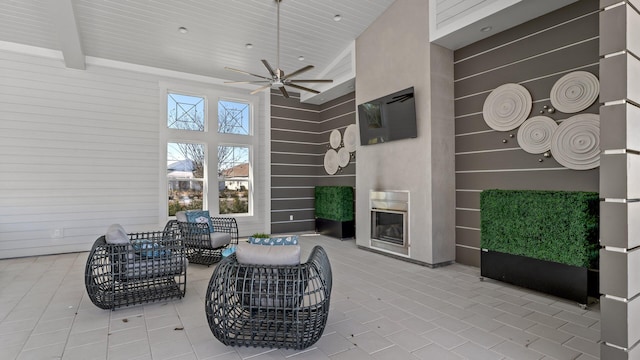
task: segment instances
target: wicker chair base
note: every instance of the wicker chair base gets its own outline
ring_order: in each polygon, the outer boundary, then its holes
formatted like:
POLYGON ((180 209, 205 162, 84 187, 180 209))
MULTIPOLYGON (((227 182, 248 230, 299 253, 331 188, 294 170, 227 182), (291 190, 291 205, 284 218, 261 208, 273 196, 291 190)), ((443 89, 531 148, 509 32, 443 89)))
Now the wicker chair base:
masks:
POLYGON ((326 321, 326 315, 319 311, 310 311, 302 313, 296 311, 278 310, 270 312, 243 310, 242 313, 236 313, 232 321, 219 321, 211 326, 213 335, 224 344, 231 346, 262 347, 302 350, 311 346, 322 336, 326 321))
POLYGON ((114 284, 113 288, 109 291, 101 292, 96 294, 94 304, 99 307, 105 309, 112 309, 125 306, 129 306, 171 299, 179 299, 185 296, 185 284, 180 284, 173 278, 167 278, 163 279, 154 279, 146 281, 135 281, 118 284, 114 284))
POLYGON ((218 263, 222 258, 222 251, 226 248, 221 248, 216 249, 198 248, 187 248, 186 253, 188 259, 190 263, 205 265, 209 266, 218 263))
POLYGON ((319 340, 324 330, 328 316, 332 280, 331 267, 325 252, 320 246, 316 246, 306 263, 293 266, 240 265, 233 254, 224 259, 217 266, 210 280, 205 301, 205 308, 208 322, 213 335, 225 345, 297 349, 299 350, 307 348, 319 340))

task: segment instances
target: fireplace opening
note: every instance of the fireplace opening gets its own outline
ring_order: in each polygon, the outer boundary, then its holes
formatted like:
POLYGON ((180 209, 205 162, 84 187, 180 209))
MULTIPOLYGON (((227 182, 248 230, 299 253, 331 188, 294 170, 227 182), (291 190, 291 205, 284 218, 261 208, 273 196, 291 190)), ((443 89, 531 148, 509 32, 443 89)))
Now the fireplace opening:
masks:
POLYGON ((402 246, 404 245, 404 213, 398 212, 394 212, 387 210, 384 211, 372 210, 372 238, 377 240, 384 241, 397 245, 402 246))
POLYGON ((405 191, 371 191, 370 196, 371 232, 371 238, 370 247, 382 250, 408 256, 409 252, 408 225, 407 221, 408 217, 408 200, 409 193, 405 191))

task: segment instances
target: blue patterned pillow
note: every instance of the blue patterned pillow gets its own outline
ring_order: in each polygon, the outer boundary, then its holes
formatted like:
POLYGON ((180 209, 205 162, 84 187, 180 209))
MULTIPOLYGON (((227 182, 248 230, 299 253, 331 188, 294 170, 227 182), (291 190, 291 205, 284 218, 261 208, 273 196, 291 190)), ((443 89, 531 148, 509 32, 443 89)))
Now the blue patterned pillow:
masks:
POLYGON ((236 252, 237 246, 236 248, 235 244, 224 249, 221 253, 222 257, 227 257, 231 255, 236 252))
POLYGON ((147 239, 139 239, 135 240, 131 240, 131 244, 136 253, 141 256, 149 258, 152 257, 162 257, 170 254, 170 250, 164 249, 165 248, 158 243, 147 239))
POLYGON ((214 231, 213 223, 212 222, 208 210, 199 210, 195 211, 186 211, 185 213, 188 222, 197 223, 208 223, 210 232, 213 233, 214 231))
POLYGON ((249 237, 249 243, 253 244, 266 245, 298 245, 298 235, 289 235, 287 236, 271 237, 267 238, 249 237))

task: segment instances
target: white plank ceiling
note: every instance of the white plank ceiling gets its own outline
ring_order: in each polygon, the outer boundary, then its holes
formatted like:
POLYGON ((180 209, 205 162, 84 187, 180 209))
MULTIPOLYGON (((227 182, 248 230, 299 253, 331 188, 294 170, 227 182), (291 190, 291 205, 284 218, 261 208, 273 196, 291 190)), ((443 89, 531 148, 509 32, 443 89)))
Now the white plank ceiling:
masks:
MULTIPOLYGON (((62 51, 68 67, 83 68, 85 56, 94 57, 231 80, 247 80, 246 76, 224 70, 225 65, 264 75, 268 73, 259 60, 266 59, 275 67, 276 59, 276 4, 274 0, 0 0, 0 41, 62 51), (189 33, 183 34, 178 31, 178 27, 186 27, 189 33), (244 46, 248 43, 254 44, 250 50, 244 46)), ((281 5, 281 46, 280 67, 287 73, 309 64, 316 65, 315 69, 305 74, 304 78, 314 78, 323 71, 379 16, 389 7, 394 0, 282 0, 281 5), (341 15, 342 21, 334 21, 334 15, 341 15)))

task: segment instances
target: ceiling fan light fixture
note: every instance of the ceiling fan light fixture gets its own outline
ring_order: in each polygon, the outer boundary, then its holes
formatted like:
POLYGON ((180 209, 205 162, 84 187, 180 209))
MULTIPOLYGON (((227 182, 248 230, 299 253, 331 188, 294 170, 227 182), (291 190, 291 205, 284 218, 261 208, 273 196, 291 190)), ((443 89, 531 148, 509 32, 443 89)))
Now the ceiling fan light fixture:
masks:
MULTIPOLYGON (((322 79, 293 79, 297 76, 314 68, 314 65, 307 65, 290 73, 286 74, 280 67, 280 4, 283 0, 275 0, 277 7, 277 34, 276 65, 275 70, 266 59, 261 60, 264 66, 268 71, 269 76, 264 76, 228 67, 224 68, 228 70, 256 77, 263 80, 226 82, 226 83, 247 84, 266 84, 250 92, 251 95, 272 88, 279 89, 282 94, 286 99, 290 97, 285 87, 291 87, 300 90, 318 94, 318 91, 298 84, 303 83, 330 83, 334 80, 322 79)), ((297 60, 304 61, 304 56, 300 55, 297 60)), ((247 43, 244 47, 251 48, 253 44, 247 43)))

